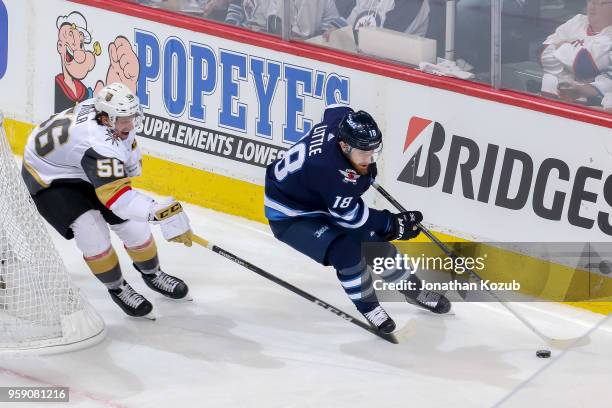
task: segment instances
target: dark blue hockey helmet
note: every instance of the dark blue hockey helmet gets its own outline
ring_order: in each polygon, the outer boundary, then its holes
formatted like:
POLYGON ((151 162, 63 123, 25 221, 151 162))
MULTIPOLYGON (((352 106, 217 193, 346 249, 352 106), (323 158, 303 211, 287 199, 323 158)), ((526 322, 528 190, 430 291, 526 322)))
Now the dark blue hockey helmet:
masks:
POLYGON ((345 115, 338 127, 337 134, 339 141, 343 141, 353 148, 367 151, 376 150, 382 145, 382 134, 373 118, 366 112, 361 110, 357 112, 351 112, 345 115))

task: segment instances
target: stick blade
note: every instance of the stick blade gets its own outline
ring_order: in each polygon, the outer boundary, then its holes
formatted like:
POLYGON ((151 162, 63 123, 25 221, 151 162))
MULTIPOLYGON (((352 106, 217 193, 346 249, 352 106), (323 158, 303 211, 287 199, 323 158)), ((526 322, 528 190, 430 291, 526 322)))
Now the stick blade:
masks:
POLYGON ((416 330, 417 326, 416 320, 411 319, 400 329, 393 332, 392 334, 395 339, 396 344, 403 342, 408 339, 412 337, 416 334, 416 330))
POLYGON ((559 349, 566 349, 574 347, 578 347, 587 345, 591 342, 590 338, 587 334, 586 336, 581 336, 581 337, 566 339, 555 339, 551 338, 547 341, 550 346, 559 349))

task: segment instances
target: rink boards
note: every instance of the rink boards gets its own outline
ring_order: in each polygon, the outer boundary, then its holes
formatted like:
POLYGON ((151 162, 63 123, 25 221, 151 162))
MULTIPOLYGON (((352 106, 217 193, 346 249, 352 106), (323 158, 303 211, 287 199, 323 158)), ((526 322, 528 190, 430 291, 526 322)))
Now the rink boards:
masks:
MULTIPOLYGON (((336 102, 369 111, 376 119, 384 134, 383 158, 379 165, 380 182, 407 207, 423 209, 427 223, 450 239, 459 237, 470 241, 607 242, 612 234, 612 138, 610 138, 611 119, 579 109, 569 109, 532 98, 447 78, 437 78, 361 58, 343 57, 332 51, 297 43, 289 43, 187 17, 112 1, 80 0, 75 2, 1 0, 7 9, 8 37, 11 39, 0 84, 0 107, 10 119, 4 124, 15 152, 19 154, 32 124, 47 119, 65 97, 58 74, 70 75, 62 36, 61 22, 79 22, 74 26, 92 38, 82 45, 95 60, 95 66, 79 80, 87 93, 108 80, 110 66, 121 71, 126 60, 131 62, 123 80, 134 86, 143 103, 145 122, 139 141, 146 155, 143 175, 136 186, 207 207, 263 222, 263 178, 266 165, 283 155, 283 152, 320 120, 323 109, 336 102), (118 68, 111 63, 110 50, 127 39, 132 51, 126 53, 118 68), (139 76, 129 77, 136 65, 139 76)), ((545 270, 554 277, 549 285, 554 299, 568 293, 566 282, 580 282, 587 289, 597 286, 597 297, 612 296, 612 286, 606 272, 591 268, 591 274, 581 264, 563 266, 545 261, 545 270)), ((522 265, 535 258, 507 251, 503 260, 506 265, 522 265)), ((372 204, 383 206, 381 199, 371 195, 372 204)))

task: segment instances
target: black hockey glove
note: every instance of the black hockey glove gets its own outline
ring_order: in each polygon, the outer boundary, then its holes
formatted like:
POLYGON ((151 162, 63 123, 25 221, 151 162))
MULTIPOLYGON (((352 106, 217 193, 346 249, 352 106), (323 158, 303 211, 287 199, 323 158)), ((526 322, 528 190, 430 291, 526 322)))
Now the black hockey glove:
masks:
POLYGON ((422 213, 418 211, 409 211, 396 214, 391 214, 391 226, 389 231, 384 238, 386 241, 399 240, 409 240, 419 236, 420 230, 417 226, 423 219, 422 213))

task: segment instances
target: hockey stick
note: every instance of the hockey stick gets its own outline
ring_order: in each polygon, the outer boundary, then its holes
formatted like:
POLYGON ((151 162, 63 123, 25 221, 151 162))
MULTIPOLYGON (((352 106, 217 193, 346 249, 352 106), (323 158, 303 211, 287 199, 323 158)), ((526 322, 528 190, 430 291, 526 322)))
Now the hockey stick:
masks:
MULTIPOLYGON (((575 346, 585 345, 590 343, 590 339, 588 335, 566 339, 558 339, 547 336, 535 327, 511 306, 511 304, 503 300, 495 293, 487 289, 487 291, 496 301, 500 303, 512 314, 541 339, 552 347, 563 349, 575 346)), ((425 227, 419 223, 418 228, 433 242, 449 257, 453 259, 459 257, 452 252, 449 248, 436 237, 425 227)), ((374 181, 371 185, 399 211, 406 212, 407 210, 384 189, 384 188, 374 181)), ((483 279, 471 269, 466 268, 467 272, 480 283, 483 279)))
POLYGON ((391 343, 396 344, 407 337, 411 335, 414 330, 414 321, 409 322, 405 327, 390 334, 383 333, 376 329, 372 326, 350 315, 322 300, 283 280, 270 273, 219 247, 192 232, 192 241, 222 256, 231 261, 236 263, 257 274, 285 288, 307 300, 325 309, 347 321, 391 343))

